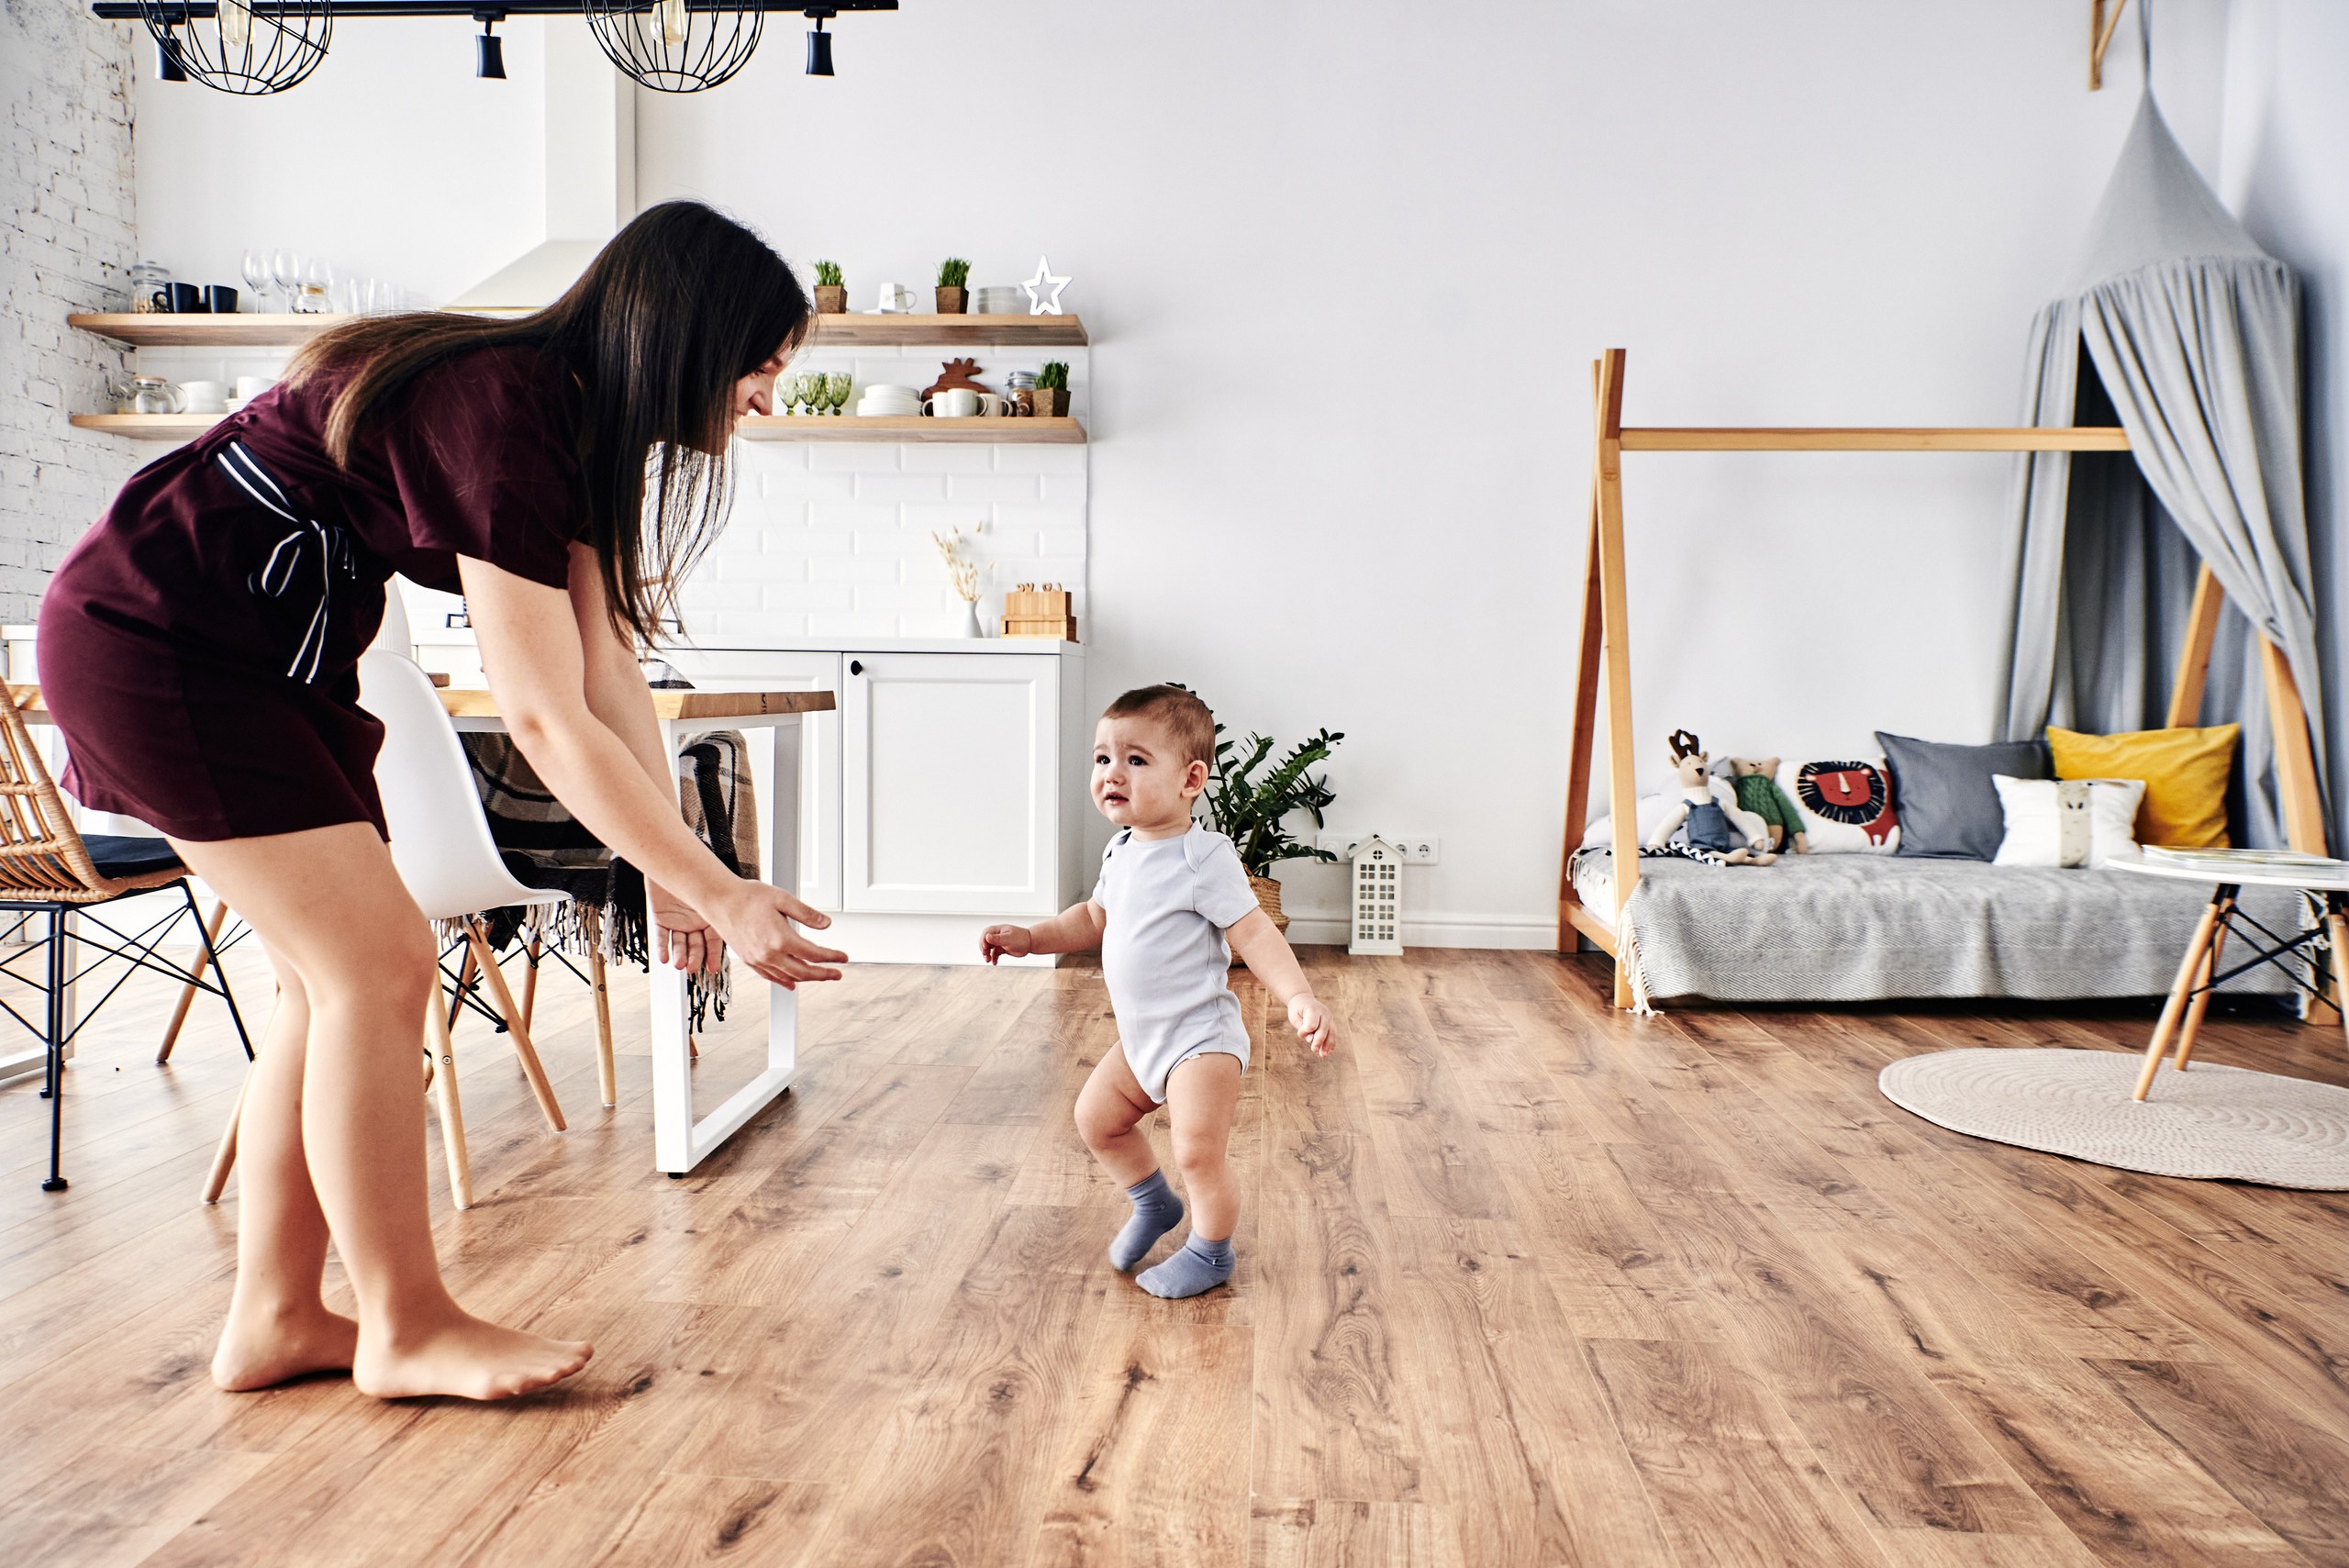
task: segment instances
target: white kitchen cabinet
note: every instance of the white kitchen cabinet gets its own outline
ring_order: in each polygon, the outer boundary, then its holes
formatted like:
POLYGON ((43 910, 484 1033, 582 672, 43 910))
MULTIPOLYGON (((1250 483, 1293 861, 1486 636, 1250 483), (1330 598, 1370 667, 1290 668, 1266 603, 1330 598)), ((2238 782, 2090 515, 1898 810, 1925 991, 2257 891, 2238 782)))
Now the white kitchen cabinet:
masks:
POLYGON ((1041 917, 1058 910, 1063 891, 1063 662, 1055 655, 972 655, 868 651, 847 654, 841 691, 842 908, 855 912, 1041 917))
MULTIPOLYGON (((840 721, 836 714, 809 715, 801 730, 801 773, 802 863, 800 897, 816 908, 832 912, 841 907, 840 721)), ((697 687, 712 690, 840 691, 841 655, 831 651, 679 649, 664 651, 662 657, 697 687)), ((772 789, 764 747, 753 745, 753 783, 761 792, 772 789)), ((766 874, 771 846, 762 843, 762 875, 766 874)))

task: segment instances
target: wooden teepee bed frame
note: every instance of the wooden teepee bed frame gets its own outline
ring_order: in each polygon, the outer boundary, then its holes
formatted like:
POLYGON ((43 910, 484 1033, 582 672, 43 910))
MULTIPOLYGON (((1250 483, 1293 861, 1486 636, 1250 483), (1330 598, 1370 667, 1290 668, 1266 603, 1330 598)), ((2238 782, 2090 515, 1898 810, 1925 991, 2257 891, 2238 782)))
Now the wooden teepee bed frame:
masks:
MULTIPOLYGON (((1603 668, 1609 755, 1610 813, 1614 845, 1638 844, 1620 460, 1625 451, 2126 451, 2128 438, 2119 427, 2007 428, 1626 428, 1620 424, 1626 351, 1614 348, 1594 363, 1596 446, 1559 893, 1558 951, 1573 951, 1577 932, 1615 959, 1614 1000, 1620 1009, 1632 1006, 1629 972, 1620 958, 1615 932, 1640 877, 1637 854, 1618 855, 1614 867, 1612 920, 1603 919, 1582 903, 1572 881, 1572 860, 1583 839, 1587 814, 1603 668)), ((2293 849, 2324 854, 2326 836, 2305 709, 2288 662, 2273 641, 2262 641, 2263 664, 2288 841, 2293 849)), ((2191 726, 2199 714, 2224 595, 2207 564, 2199 572, 2167 717, 2171 727, 2191 726)))

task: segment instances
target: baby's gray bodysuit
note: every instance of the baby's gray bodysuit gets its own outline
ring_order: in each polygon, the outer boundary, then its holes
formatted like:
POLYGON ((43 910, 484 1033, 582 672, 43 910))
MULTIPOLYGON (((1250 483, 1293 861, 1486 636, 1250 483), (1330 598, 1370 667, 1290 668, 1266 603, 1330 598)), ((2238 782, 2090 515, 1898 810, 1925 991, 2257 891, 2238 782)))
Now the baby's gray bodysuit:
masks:
POLYGON ((1129 1065, 1152 1102, 1164 1103, 1168 1074, 1180 1061, 1203 1052, 1224 1052, 1248 1062, 1248 1038, 1237 1001, 1227 984, 1230 956, 1223 932, 1259 906, 1230 840, 1196 826, 1179 838, 1141 841, 1122 828, 1108 844, 1093 899, 1108 915, 1102 945, 1103 969, 1129 1065))

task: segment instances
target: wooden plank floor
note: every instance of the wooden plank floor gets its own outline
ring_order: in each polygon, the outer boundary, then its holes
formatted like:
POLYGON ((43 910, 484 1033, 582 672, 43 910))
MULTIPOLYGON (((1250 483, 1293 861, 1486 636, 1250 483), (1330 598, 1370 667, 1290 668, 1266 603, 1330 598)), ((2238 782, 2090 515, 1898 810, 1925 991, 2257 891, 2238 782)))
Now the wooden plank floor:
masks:
MULTIPOLYGON (((1307 950, 1348 1046, 1322 1062, 1277 1036, 1249 1076, 1234 1143, 1246 1193, 1234 1287, 1190 1303, 1156 1303, 1103 1262, 1122 1204, 1069 1129, 1072 1093, 1115 1034, 1097 972, 870 969, 809 995, 800 1086, 686 1182, 652 1173, 640 979, 621 984, 622 1105, 599 1110, 581 990, 550 979, 539 1031, 573 1130, 545 1133, 504 1044, 474 1022, 459 1033, 479 1207, 455 1215, 435 1187, 441 1251, 461 1297, 490 1314, 597 1342, 598 1359, 572 1386, 518 1407, 370 1403, 332 1379, 242 1397, 214 1392, 205 1364, 230 1282, 237 1207, 194 1201, 239 1075, 224 1027, 206 1012, 167 1068, 150 1060, 161 997, 132 985, 71 1070, 69 1194, 38 1192, 42 1106, 28 1084, 0 1090, 0 1563, 1449 1564, 2349 1564, 2349 1197, 2145 1178, 1967 1140, 1909 1118, 1874 1091, 1885 1062, 1960 1043, 2131 1048, 2148 1013, 1967 1010, 1609 1012, 1591 961, 1456 951, 1365 961, 1307 950)), ((2348 1082, 2338 1036, 2266 1020, 2218 1020, 2205 1059, 2348 1082)), ((704 1059, 716 1090, 763 1026, 753 1002, 704 1059)), ((249 998, 268 991, 247 959, 235 971, 249 998)))

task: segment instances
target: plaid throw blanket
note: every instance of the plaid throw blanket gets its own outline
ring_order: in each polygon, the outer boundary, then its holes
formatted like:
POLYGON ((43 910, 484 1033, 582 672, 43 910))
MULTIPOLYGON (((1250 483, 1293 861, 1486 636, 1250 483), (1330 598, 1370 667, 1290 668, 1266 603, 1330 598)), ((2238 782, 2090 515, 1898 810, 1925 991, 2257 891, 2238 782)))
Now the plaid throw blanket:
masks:
MULTIPOLYGON (((521 935, 582 956, 599 950, 608 961, 651 966, 643 874, 591 836, 552 795, 507 734, 469 732, 462 736, 495 842, 509 873, 527 886, 563 891, 572 901, 545 911, 511 906, 486 913, 489 940, 500 951, 521 935)), ((681 809, 686 821, 730 872, 755 875, 758 861, 757 814, 745 737, 728 730, 696 737, 678 757, 681 809)), ((722 1021, 730 997, 730 962, 715 973, 688 976, 691 1027, 699 1032, 712 1015, 722 1021)))

